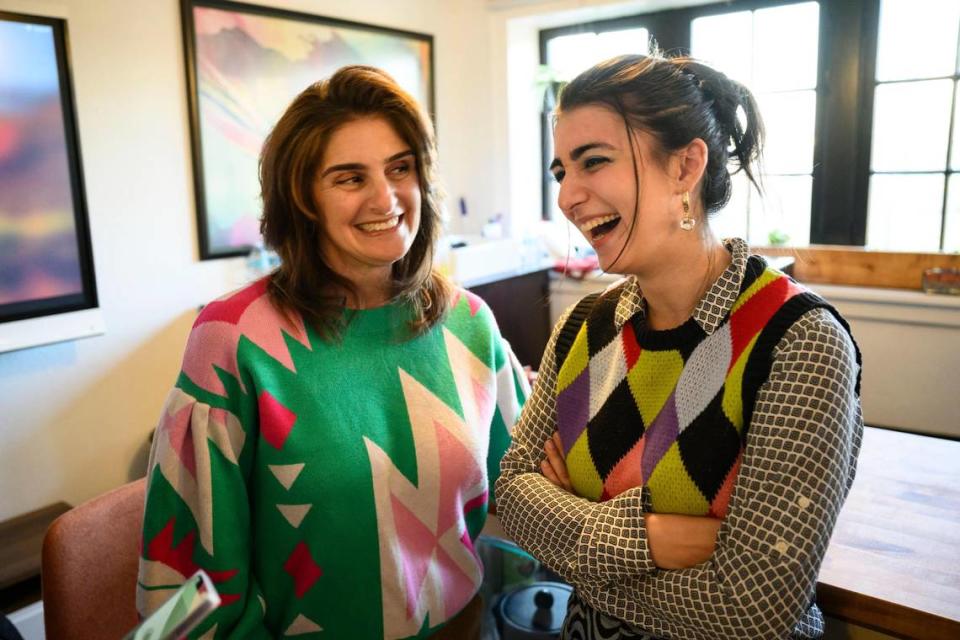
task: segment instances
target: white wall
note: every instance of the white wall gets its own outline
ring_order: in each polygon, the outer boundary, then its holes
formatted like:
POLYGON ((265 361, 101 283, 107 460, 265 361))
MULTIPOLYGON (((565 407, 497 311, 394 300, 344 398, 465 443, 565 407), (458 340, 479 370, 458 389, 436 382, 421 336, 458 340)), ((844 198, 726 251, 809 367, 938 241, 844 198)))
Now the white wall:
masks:
MULTIPOLYGON (((197 306, 236 286, 244 276, 240 259, 199 262, 193 195, 186 93, 178 0, 0 0, 0 9, 67 18, 82 151, 99 294, 107 331, 103 336, 0 354, 0 521, 63 499, 73 505, 129 480, 145 466, 145 444, 179 368, 181 354, 197 306)), ((463 231, 475 231, 506 197, 506 185, 489 179, 495 159, 487 28, 488 13, 483 0, 431 0, 323 2, 312 0, 257 0, 262 4, 434 34, 438 128, 444 185, 451 198, 466 197, 472 218, 452 221, 463 231)))

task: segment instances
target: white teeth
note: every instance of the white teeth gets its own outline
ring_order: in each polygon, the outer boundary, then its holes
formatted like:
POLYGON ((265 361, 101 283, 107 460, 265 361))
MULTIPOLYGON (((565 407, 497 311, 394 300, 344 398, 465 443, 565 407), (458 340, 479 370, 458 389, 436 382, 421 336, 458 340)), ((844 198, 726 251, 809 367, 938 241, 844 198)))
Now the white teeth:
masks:
POLYGON ((381 222, 358 224, 357 227, 366 232, 374 232, 387 230, 395 227, 399 224, 400 216, 398 215, 381 222))
POLYGON ((591 219, 587 221, 580 226, 580 228, 583 233, 587 233, 598 226, 619 219, 620 216, 616 215, 609 215, 591 219))

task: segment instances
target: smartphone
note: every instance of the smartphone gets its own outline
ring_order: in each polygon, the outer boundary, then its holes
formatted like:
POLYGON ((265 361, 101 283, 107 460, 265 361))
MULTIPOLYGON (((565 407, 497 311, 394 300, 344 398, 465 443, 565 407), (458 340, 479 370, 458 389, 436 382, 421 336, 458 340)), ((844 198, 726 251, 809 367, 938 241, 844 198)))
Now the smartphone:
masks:
POLYGON ((124 640, 179 640, 195 628, 220 605, 221 600, 212 581, 204 571, 200 570, 188 579, 170 598, 124 638, 124 640))

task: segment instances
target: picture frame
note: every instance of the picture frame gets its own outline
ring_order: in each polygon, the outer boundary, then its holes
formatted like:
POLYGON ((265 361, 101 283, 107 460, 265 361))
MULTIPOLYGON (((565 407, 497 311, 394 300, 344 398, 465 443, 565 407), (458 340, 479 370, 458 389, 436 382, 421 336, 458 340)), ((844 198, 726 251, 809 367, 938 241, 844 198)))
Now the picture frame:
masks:
POLYGON ((0 148, 0 352, 53 343, 103 333, 103 323, 100 315, 71 71, 67 23, 65 19, 2 10, 0 14, 0 148))
POLYGON ((336 69, 348 64, 367 64, 385 69, 434 116, 434 84, 433 39, 432 35, 227 0, 181 0, 197 224, 201 260, 244 255, 260 240, 259 227, 260 208, 258 162, 263 140, 291 100, 310 84, 330 76, 336 69))

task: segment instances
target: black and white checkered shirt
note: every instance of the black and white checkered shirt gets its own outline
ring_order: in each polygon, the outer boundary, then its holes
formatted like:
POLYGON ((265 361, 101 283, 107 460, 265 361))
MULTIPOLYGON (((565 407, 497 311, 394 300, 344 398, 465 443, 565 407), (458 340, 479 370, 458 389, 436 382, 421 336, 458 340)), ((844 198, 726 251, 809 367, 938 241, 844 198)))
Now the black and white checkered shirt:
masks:
MULTIPOLYGON (((512 445, 503 458, 496 488, 498 510, 504 529, 522 546, 570 582, 587 604, 636 628, 661 637, 706 640, 728 639, 819 638, 823 632, 823 615, 813 603, 817 575, 839 511, 853 480, 863 425, 857 389, 858 369, 855 347, 847 331, 828 309, 816 308, 799 317, 775 348, 770 375, 758 391, 739 475, 710 561, 682 570, 660 570, 653 563, 648 545, 640 486, 629 490, 599 504, 558 489, 540 473, 540 463, 545 459, 544 444, 557 428, 555 343, 569 311, 557 323, 541 364, 539 379, 515 429, 512 445)), ((734 239, 727 242, 733 261, 692 312, 695 320, 709 336, 722 322, 739 294, 749 250, 744 240, 734 239)), ((618 330, 633 316, 644 313, 643 296, 632 277, 622 288, 614 319, 618 330)))

